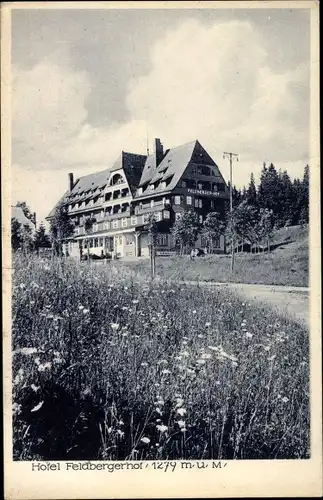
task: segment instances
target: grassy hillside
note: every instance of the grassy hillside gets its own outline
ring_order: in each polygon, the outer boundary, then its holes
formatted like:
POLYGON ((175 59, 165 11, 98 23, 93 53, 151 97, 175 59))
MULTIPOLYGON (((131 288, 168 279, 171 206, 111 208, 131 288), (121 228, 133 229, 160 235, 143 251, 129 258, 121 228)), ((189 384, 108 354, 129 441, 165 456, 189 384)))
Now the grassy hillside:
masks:
MULTIPOLYGON (((293 226, 288 228, 282 228, 275 233, 273 240, 273 249, 270 253, 258 254, 241 253, 236 255, 234 274, 231 273, 231 255, 211 255, 191 261, 188 257, 156 257, 156 274, 162 277, 178 280, 209 280, 221 282, 233 282, 298 286, 308 286, 308 227, 293 226)), ((128 266, 138 272, 145 274, 149 274, 149 261, 145 259, 133 261, 122 261, 112 264, 118 266, 128 266)))

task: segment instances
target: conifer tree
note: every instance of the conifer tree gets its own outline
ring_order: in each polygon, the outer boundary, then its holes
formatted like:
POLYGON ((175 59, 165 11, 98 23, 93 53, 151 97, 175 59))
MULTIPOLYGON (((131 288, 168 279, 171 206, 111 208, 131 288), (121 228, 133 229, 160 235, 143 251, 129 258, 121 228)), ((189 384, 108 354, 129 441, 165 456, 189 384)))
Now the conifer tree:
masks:
POLYGON ((255 174, 251 173, 249 185, 246 191, 245 197, 244 199, 248 204, 252 206, 257 207, 258 203, 257 196, 257 192, 255 182, 254 175, 255 174))

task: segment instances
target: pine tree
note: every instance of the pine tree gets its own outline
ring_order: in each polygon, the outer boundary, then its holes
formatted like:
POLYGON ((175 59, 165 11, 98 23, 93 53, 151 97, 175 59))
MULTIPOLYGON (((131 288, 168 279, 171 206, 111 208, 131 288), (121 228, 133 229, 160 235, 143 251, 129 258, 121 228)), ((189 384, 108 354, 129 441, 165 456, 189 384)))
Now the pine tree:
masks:
POLYGON ((304 223, 309 223, 309 165, 306 165, 304 172, 302 183, 302 203, 301 216, 304 223))
POLYGON ((260 179, 260 183, 258 191, 258 202, 260 208, 266 208, 273 211, 274 218, 278 223, 280 216, 280 201, 277 196, 280 186, 279 177, 274 165, 270 164, 268 168, 264 165, 261 175, 260 179))
POLYGON ((278 190, 276 195, 279 202, 280 209, 278 214, 276 214, 276 223, 278 227, 284 227, 282 226, 293 224, 294 214, 294 203, 293 186, 290 178, 286 170, 278 173, 278 190))
POLYGON ((257 197, 257 192, 255 182, 254 175, 255 174, 251 173, 249 185, 246 191, 245 197, 244 200, 245 201, 250 205, 256 207, 257 207, 258 202, 257 197))
POLYGON ((236 186, 233 186, 232 192, 233 206, 235 206, 239 205, 242 200, 241 199, 242 196, 241 189, 237 189, 236 186))
POLYGON ((180 253, 183 254, 184 252, 193 248, 200 232, 201 228, 199 223, 198 216, 195 212, 189 211, 185 211, 180 219, 176 220, 172 229, 172 233, 174 236, 176 241, 180 242, 180 253))

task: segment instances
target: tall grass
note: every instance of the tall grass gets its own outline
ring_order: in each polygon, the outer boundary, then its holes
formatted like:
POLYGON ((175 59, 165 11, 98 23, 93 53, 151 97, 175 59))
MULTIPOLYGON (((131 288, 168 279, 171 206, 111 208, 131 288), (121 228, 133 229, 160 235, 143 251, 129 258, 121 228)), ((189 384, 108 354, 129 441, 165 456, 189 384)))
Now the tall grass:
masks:
POLYGON ((309 451, 309 399, 308 332, 297 324, 276 316, 272 311, 242 301, 228 291, 178 285, 162 280, 150 281, 130 273, 129 269, 89 266, 59 260, 49 263, 33 257, 19 257, 14 263, 13 286, 12 332, 13 354, 13 408, 14 456, 16 460, 57 459, 229 459, 307 458, 309 451))

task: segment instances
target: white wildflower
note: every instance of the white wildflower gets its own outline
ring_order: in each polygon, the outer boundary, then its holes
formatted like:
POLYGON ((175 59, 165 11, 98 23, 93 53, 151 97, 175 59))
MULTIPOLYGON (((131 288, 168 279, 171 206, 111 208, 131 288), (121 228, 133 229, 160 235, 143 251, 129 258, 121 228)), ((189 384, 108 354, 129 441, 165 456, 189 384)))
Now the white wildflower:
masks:
POLYGON ((38 367, 38 371, 43 372, 48 369, 51 369, 52 365, 52 363, 51 362, 47 362, 43 364, 40 364, 38 367))
POLYGON ((212 357, 212 355, 207 353, 203 353, 201 356, 201 359, 211 359, 212 357))
POLYGON ((39 410, 43 405, 44 402, 43 401, 41 402, 32 409, 31 408, 31 412, 35 412, 39 410))
POLYGON ((249 332, 246 332, 245 336, 248 338, 252 338, 253 336, 254 335, 249 332))
POLYGON ((150 439, 147 437, 142 437, 141 440, 141 442, 145 443, 143 444, 148 444, 150 443, 150 439))
POLYGON ((180 426, 178 427, 184 428, 186 424, 185 425, 185 421, 181 420, 180 420, 176 423, 180 426))
POLYGON ((37 353, 37 348, 31 347, 25 347, 20 349, 20 353, 26 355, 30 355, 36 353, 37 353))
POLYGON ((179 408, 178 407, 177 412, 180 416, 184 416, 186 413, 187 412, 185 408, 179 408))
POLYGON ((117 323, 111 323, 111 328, 114 330, 118 330, 119 328, 119 324, 117 323))
POLYGON ((158 430, 162 433, 167 432, 168 428, 166 425, 158 425, 156 426, 157 430, 158 430))

